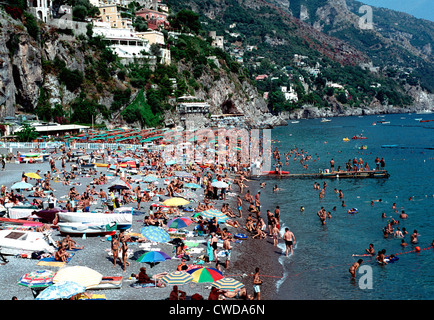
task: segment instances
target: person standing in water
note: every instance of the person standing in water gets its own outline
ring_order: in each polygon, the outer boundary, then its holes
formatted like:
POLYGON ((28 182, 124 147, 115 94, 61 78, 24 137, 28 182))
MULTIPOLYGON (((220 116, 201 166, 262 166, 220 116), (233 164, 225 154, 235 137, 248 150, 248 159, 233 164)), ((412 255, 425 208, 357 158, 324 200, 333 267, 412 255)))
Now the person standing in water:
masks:
POLYGON ((295 243, 295 238, 294 234, 290 231, 289 232, 289 228, 285 228, 285 232, 282 238, 285 242, 286 248, 286 255, 287 257, 290 251, 291 253, 292 255, 293 253, 293 246, 295 243))

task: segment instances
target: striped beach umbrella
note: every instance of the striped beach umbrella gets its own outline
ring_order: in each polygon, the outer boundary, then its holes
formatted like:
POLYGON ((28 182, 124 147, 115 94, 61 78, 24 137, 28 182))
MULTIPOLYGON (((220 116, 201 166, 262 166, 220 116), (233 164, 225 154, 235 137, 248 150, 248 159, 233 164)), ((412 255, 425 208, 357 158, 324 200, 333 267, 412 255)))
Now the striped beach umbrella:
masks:
POLYGON ((215 209, 208 209, 210 210, 205 210, 199 213, 204 217, 210 219, 214 218, 215 217, 217 218, 217 222, 219 223, 227 221, 229 217, 224 213, 219 210, 215 209))
POLYGON ((214 282, 223 278, 223 277, 222 273, 218 270, 214 268, 194 268, 196 269, 189 270, 188 273, 189 273, 193 276, 193 280, 191 281, 198 283, 210 282, 214 282))
POLYGON ((165 275, 160 279, 167 284, 172 285, 182 285, 192 281, 194 277, 190 274, 184 271, 175 271, 165 275))
POLYGON ((178 218, 171 219, 167 224, 168 227, 177 229, 184 228, 194 222, 189 218, 187 217, 176 217, 178 218))
POLYGON ((244 284, 239 281, 232 278, 226 278, 223 278, 212 283, 211 286, 215 287, 218 289, 223 290, 227 290, 231 291, 239 289, 245 286, 244 285, 244 284))
POLYGON ((20 285, 25 286, 31 288, 42 288, 47 287, 53 284, 53 278, 55 274, 53 271, 49 270, 36 270, 38 271, 33 271, 22 276, 18 283, 20 285))

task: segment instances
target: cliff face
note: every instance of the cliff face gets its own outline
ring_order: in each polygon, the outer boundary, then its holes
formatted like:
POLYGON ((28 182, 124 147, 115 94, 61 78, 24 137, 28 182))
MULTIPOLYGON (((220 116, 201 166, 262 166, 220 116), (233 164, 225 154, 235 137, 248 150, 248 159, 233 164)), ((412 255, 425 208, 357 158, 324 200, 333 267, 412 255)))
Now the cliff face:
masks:
POLYGON ((41 58, 41 52, 36 43, 27 33, 22 25, 5 16, 1 15, 0 18, 0 86, 0 117, 9 116, 13 116, 17 105, 24 111, 31 112, 37 103, 39 92, 39 88, 43 81, 43 76, 41 58))

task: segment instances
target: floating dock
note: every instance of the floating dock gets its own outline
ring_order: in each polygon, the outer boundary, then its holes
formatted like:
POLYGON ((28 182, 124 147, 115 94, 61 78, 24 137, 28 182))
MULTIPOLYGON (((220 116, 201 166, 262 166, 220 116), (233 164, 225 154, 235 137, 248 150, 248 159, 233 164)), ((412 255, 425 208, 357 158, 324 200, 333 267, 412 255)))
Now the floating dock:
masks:
POLYGON ((261 175, 254 175, 250 176, 250 179, 269 178, 303 178, 326 179, 343 179, 374 178, 389 178, 390 174, 385 170, 371 170, 369 171, 342 171, 310 173, 299 173, 301 174, 293 173, 295 174, 287 173, 283 174, 275 173, 269 173, 261 175))

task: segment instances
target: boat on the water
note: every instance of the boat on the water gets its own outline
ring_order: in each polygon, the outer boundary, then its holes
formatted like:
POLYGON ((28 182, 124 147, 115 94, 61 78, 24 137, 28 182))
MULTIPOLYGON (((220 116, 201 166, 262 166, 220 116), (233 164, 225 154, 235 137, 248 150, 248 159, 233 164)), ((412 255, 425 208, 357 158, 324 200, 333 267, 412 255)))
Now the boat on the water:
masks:
POLYGON ((323 118, 322 117, 321 122, 330 122, 331 120, 332 119, 323 118))
POLYGON ((0 230, 0 253, 6 255, 29 254, 40 251, 51 253, 54 253, 56 249, 55 243, 51 237, 50 233, 46 231, 42 232, 19 230, 0 230))
POLYGON ((352 139, 356 140, 357 139, 368 139, 368 138, 361 135, 357 136, 353 136, 352 139))
POLYGON ((263 171, 263 174, 266 175, 285 175, 289 174, 289 171, 263 171))
POLYGON ((91 235, 112 235, 116 233, 117 227, 116 221, 112 223, 106 224, 95 223, 89 222, 60 222, 57 224, 59 228, 59 232, 63 235, 69 234, 70 235, 84 235, 82 234, 91 235))

